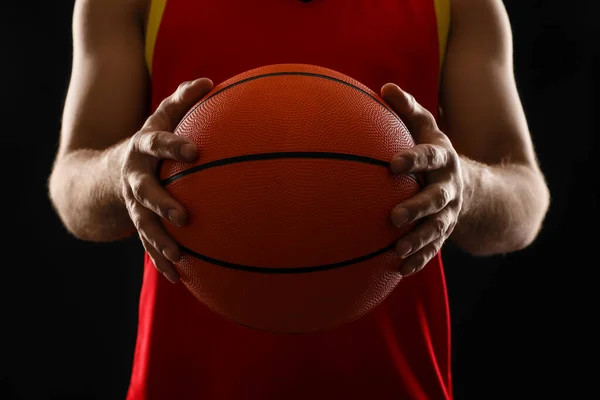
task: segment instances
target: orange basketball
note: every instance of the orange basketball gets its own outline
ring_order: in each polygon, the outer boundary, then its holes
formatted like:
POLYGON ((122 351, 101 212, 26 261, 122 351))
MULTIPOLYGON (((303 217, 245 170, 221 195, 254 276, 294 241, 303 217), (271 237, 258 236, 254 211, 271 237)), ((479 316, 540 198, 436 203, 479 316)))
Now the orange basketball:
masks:
POLYGON ((193 164, 171 161, 163 162, 158 175, 167 191, 185 207, 188 213, 188 223, 181 228, 164 221, 167 232, 181 245, 183 257, 175 266, 187 288, 207 307, 238 324, 260 330, 281 333, 299 333, 331 329, 359 318, 380 303, 396 286, 401 278, 398 271, 401 260, 394 252, 394 242, 412 227, 396 228, 390 221, 391 210, 398 203, 417 192, 420 187, 414 176, 396 176, 390 171, 389 162, 396 153, 414 145, 413 139, 400 119, 377 94, 359 82, 341 73, 314 65, 282 64, 262 67, 245 72, 218 85, 192 108, 178 125, 174 133, 195 141, 199 149, 199 159, 193 164))

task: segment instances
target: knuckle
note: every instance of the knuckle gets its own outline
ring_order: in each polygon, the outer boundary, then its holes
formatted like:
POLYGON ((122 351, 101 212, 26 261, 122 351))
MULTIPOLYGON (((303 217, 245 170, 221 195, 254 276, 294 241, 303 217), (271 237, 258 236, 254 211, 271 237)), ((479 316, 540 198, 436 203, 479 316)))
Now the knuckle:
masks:
POLYGON ((159 243, 156 239, 152 237, 146 236, 146 238, 148 242, 153 248, 159 252, 161 251, 161 248, 159 243))
POLYGON ((423 129, 428 132, 437 131, 437 125, 433 116, 426 110, 424 110, 423 113, 422 117, 423 121, 423 129))
POLYGON ((179 140, 176 139, 178 138, 173 138, 173 140, 170 140, 165 147, 163 153, 164 151, 165 156, 170 158, 177 159, 181 159, 182 152, 183 146, 187 143, 183 143, 179 140))
POLYGON ((175 93, 180 96, 187 88, 191 85, 192 81, 185 81, 178 85, 178 87, 175 93))
POLYGON ((167 108, 172 108, 183 100, 188 89, 191 85, 192 81, 187 81, 182 83, 177 87, 177 88, 175 92, 170 96, 170 100, 167 105, 167 108))
POLYGON ((177 92, 176 90, 174 93, 167 97, 162 100, 157 108, 157 111, 162 110, 163 110, 169 107, 170 103, 172 103, 173 99, 173 98, 177 92))
POLYGON ((144 198, 145 190, 148 178, 144 175, 140 175, 130 178, 130 185, 132 194, 135 199, 141 202, 144 198))
POLYGON ((160 242, 152 233, 154 232, 153 225, 153 221, 146 219, 139 219, 138 224, 138 231, 140 234, 152 248, 159 252, 160 252, 162 248, 160 242))
MULTIPOLYGON (((141 131, 136 132, 132 137, 128 145, 126 150, 126 154, 129 155, 134 152, 139 150, 139 144, 141 139, 145 133, 142 129, 141 131)), ((127 160, 129 157, 124 158, 127 160)))
POLYGON ((433 161, 435 157, 434 150, 433 146, 429 145, 425 145, 424 149, 423 150, 423 157, 425 162, 429 164, 431 164, 433 161))
POLYGON ((426 240, 425 238, 418 236, 409 241, 412 245, 413 252, 417 251, 423 248, 424 245, 426 240))
POLYGON ((150 152, 155 153, 160 150, 160 137, 158 132, 154 131, 147 134, 146 138, 147 144, 147 146, 150 151, 150 152))
POLYGON ((128 175, 133 169, 134 160, 135 158, 135 154, 140 151, 140 136, 137 132, 132 138, 127 147, 125 151, 121 166, 121 175, 124 176, 128 175))
POLYGON ((131 163, 127 157, 123 163, 121 167, 121 183, 123 184, 127 182, 127 178, 133 171, 133 167, 132 169, 131 163))
POLYGON ((446 153, 446 164, 453 168, 458 167, 459 165, 459 158, 458 154, 454 151, 447 150, 445 153, 446 153))
POLYGON ((436 218, 434 221, 434 226, 436 234, 436 237, 443 237, 447 229, 447 224, 444 218, 436 218))
POLYGON ((125 207, 129 210, 131 206, 131 197, 133 196, 130 196, 128 188, 123 177, 121 179, 120 186, 121 184, 120 190, 121 196, 122 196, 125 207))
POLYGON ((438 204, 437 204, 440 209, 444 207, 451 201, 451 196, 452 198, 450 191, 447 187, 443 186, 439 186, 439 187, 437 191, 438 204))
POLYGON ((146 251, 147 252, 154 258, 158 258, 160 255, 160 251, 159 253, 160 248, 157 245, 156 241, 149 237, 145 234, 139 231, 139 235, 146 251))
POLYGON ((432 145, 431 144, 428 148, 426 155, 429 163, 435 165, 443 165, 445 161, 445 157, 443 152, 436 146, 432 145))
POLYGON ((428 264, 430 260, 434 258, 441 248, 444 240, 438 239, 432 243, 424 249, 413 256, 412 263, 412 274, 416 273, 422 270, 428 264))
POLYGON ((434 130, 435 134, 439 137, 438 138, 443 144, 452 146, 451 145, 451 142, 447 135, 438 127, 436 126, 434 130))
POLYGON ((406 93, 409 113, 413 113, 417 111, 417 106, 418 104, 415 97, 412 95, 408 93, 406 93))
POLYGON ((137 201, 129 190, 125 189, 124 188, 123 193, 125 201, 125 205, 130 215, 133 216, 136 214, 136 210, 135 212, 137 201))

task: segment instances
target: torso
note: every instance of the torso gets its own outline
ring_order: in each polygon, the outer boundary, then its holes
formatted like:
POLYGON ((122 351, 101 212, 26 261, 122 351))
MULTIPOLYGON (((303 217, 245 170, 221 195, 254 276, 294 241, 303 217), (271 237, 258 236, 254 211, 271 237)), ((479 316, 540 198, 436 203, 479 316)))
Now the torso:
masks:
MULTIPOLYGON (((449 311, 442 263, 439 254, 419 274, 402 281, 389 297, 367 315, 339 329, 319 334, 283 336, 254 331, 229 322, 201 305, 182 285, 171 285, 159 276, 147 256, 140 302, 138 336, 128 400, 175 398, 179 399, 216 398, 221 400, 247 398, 274 399, 366 398, 373 399, 451 399, 449 311)), ((351 76, 378 92, 381 85, 390 81, 401 84, 436 116, 439 72, 445 37, 443 10, 449 10, 449 0, 316 0, 306 5, 296 0, 168 0, 160 16, 152 15, 150 0, 138 0, 148 43, 146 48, 152 82, 153 108, 183 81, 205 76, 218 83, 236 74, 257 66, 279 62, 297 62, 318 64, 351 76), (202 46, 202 52, 189 51, 202 46)))

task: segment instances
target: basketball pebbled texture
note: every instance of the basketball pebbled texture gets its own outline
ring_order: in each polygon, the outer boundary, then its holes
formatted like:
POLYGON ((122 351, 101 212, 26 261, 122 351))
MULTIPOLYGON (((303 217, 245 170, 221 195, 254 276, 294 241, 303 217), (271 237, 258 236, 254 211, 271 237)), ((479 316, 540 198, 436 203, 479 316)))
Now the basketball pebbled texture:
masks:
POLYGON ((187 288, 210 309, 239 324, 256 329, 282 333, 298 333, 332 329, 360 317, 375 307, 395 288, 401 278, 397 271, 401 261, 393 249, 394 242, 413 227, 395 228, 390 221, 390 212, 395 205, 419 191, 419 185, 413 176, 391 174, 388 163, 397 152, 414 146, 413 139, 399 117, 370 89, 344 74, 318 66, 298 64, 279 64, 253 69, 219 84, 190 110, 174 132, 194 141, 199 149, 199 158, 194 164, 167 160, 161 163, 159 176, 167 191, 187 209, 189 222, 181 228, 163 221, 164 228, 183 248, 183 257, 175 266, 187 288))

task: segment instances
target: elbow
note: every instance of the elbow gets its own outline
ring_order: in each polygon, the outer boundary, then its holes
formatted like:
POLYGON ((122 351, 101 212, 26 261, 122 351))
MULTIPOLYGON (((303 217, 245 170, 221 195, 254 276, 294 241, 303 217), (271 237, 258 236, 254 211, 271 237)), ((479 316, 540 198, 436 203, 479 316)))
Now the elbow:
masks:
POLYGON ((507 234, 506 237, 505 244, 499 253, 510 253, 524 250, 534 244, 541 230, 541 224, 527 222, 517 227, 507 234))
POLYGON ((111 221, 112 219, 100 214, 104 213, 93 210, 89 204, 82 204, 78 199, 84 197, 81 193, 77 193, 67 179, 63 179, 54 171, 48 179, 47 192, 51 204, 62 225, 70 235, 79 240, 91 242, 109 242, 130 237, 135 230, 133 228, 126 231, 117 229, 111 221))
POLYGON ((87 241, 102 241, 100 237, 91 230, 86 228, 82 216, 82 210, 77 208, 68 184, 64 180, 60 179, 54 171, 48 181, 48 197, 55 213, 58 217, 62 225, 70 235, 80 240, 87 241))
POLYGON ((519 239, 515 250, 522 250, 533 244, 536 240, 542 228, 550 207, 551 196, 549 188, 541 172, 538 170, 534 172, 530 192, 528 193, 527 200, 523 201, 529 206, 523 206, 524 211, 522 219, 522 226, 520 230, 521 234, 515 236, 519 239))
POLYGON ((69 234, 76 239, 88 242, 107 243, 127 238, 136 231, 133 229, 126 231, 122 230, 118 230, 107 220, 101 221, 92 215, 93 211, 70 206, 69 204, 58 204, 53 201, 54 207, 62 225, 69 234))
POLYGON ((512 233, 512 248, 508 251, 518 251, 523 250, 531 246, 537 239, 543 227, 550 205, 550 192, 545 182, 539 182, 537 191, 535 189, 535 196, 532 196, 528 207, 524 207, 524 212, 520 221, 514 224, 516 228, 512 233))
POLYGON ((489 256, 512 253, 525 250, 535 243, 543 227, 550 205, 550 192, 545 182, 541 178, 534 186, 529 194, 520 201, 520 212, 510 212, 502 213, 506 217, 498 220, 496 229, 491 229, 488 233, 479 232, 478 236, 479 240, 474 239, 463 244, 463 250, 475 256, 489 256))

